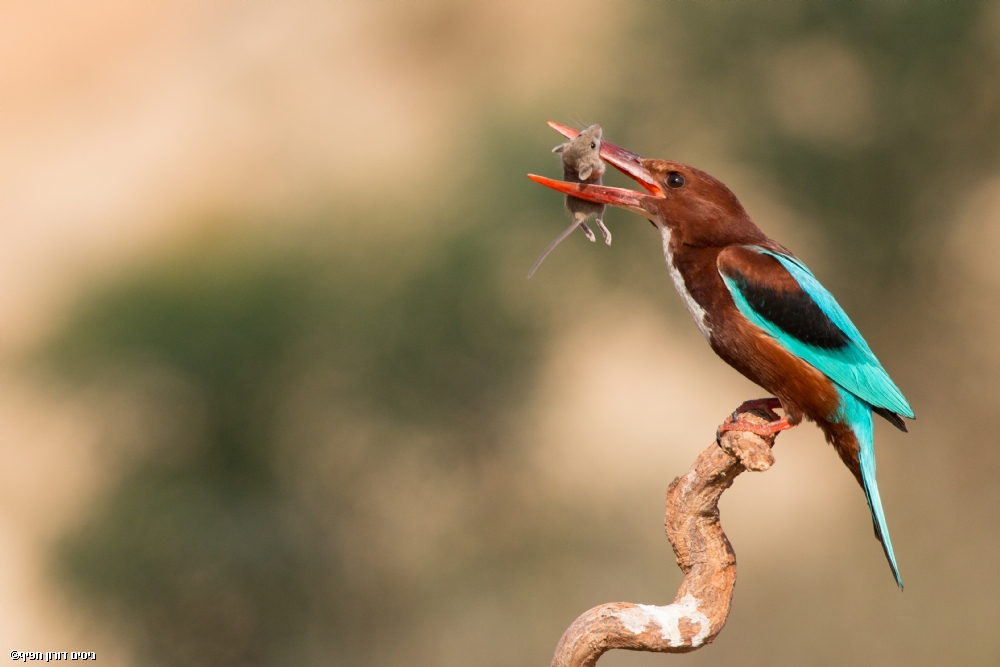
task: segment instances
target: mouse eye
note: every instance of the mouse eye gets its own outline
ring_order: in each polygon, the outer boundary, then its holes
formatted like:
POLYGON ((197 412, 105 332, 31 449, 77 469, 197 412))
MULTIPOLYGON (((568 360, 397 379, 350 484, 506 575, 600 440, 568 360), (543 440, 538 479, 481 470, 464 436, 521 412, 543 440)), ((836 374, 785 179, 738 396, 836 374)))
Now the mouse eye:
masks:
POLYGON ((671 172, 668 176, 666 180, 666 184, 671 188, 677 189, 683 187, 685 184, 685 179, 683 175, 677 172, 671 172))
POLYGON ((591 150, 596 148, 596 142, 591 142, 590 145, 591 150))

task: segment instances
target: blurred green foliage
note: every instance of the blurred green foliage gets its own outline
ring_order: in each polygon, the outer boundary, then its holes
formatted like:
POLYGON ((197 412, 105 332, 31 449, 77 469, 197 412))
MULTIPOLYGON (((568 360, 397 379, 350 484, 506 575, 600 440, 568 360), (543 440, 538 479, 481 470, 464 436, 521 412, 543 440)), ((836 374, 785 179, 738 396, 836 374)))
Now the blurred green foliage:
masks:
MULTIPOLYGON (((767 172, 788 203, 823 226, 841 265, 886 279, 901 271, 909 281, 916 265, 929 259, 912 253, 911 238, 918 233, 940 234, 941 224, 974 178, 996 167, 1000 154, 1000 86, 995 75, 994 45, 982 27, 989 8, 983 3, 824 3, 656 3, 640 26, 639 42, 644 45, 628 72, 628 89, 643 91, 629 111, 630 124, 642 128, 655 127, 663 143, 684 136, 689 115, 706 116, 738 157, 767 172), (871 99, 871 120, 853 133, 869 135, 823 143, 790 133, 779 121, 773 103, 777 61, 815 43, 836 45, 861 65, 869 78, 866 90, 871 99), (682 95, 668 99, 657 96, 656 81, 681 81, 682 95), (673 32, 681 43, 657 39, 657 33, 681 23, 673 32), (678 111, 679 96, 685 109, 678 111)), ((847 113, 851 104, 835 95, 844 92, 817 70, 814 88, 833 115, 847 113)))
MULTIPOLYGON (((389 581, 377 576, 359 591, 347 572, 337 572, 338 544, 322 544, 290 487, 296 479, 281 478, 282 456, 296 456, 281 446, 280 418, 298 378, 325 374, 327 410, 338 414, 348 432, 355 422, 391 423, 397 432, 427 430, 440 434, 424 444, 436 456, 472 462, 498 445, 497 430, 536 356, 538 326, 507 306, 498 294, 495 257, 485 250, 482 235, 465 234, 442 243, 411 276, 391 287, 340 269, 345 263, 333 254, 276 256, 256 252, 225 259, 215 251, 176 259, 111 289, 90 302, 52 348, 53 358, 79 376, 148 373, 152 367, 180 379, 199 406, 196 418, 159 447, 186 453, 168 464, 156 456, 129 476, 109 500, 106 509, 67 546, 67 571, 97 595, 121 602, 130 616, 147 629, 149 660, 181 664, 273 664, 276 650, 287 651, 318 606, 334 614, 333 635, 344 640, 365 626, 391 625, 398 594, 383 589, 389 581)), ((326 512, 350 520, 353 485, 349 481, 326 497, 326 512)), ((420 447, 403 434, 373 442, 363 457, 378 466, 378 448, 420 447)), ((167 401, 156 410, 185 409, 167 401)))

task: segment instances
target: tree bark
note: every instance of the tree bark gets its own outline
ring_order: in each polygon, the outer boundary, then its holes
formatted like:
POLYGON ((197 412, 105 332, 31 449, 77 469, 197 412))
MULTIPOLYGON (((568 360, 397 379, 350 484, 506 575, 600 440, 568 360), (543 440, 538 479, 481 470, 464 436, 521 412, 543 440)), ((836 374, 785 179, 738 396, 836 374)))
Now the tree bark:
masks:
MULTIPOLYGON (((730 431, 721 435, 699 456, 686 474, 672 482, 667 491, 665 529, 681 569, 686 574, 673 604, 658 606, 619 602, 604 604, 590 609, 575 620, 560 639, 551 667, 593 667, 602 654, 613 649, 676 653, 690 652, 712 642, 721 631, 729 614, 736 578, 736 556, 720 524, 718 502, 722 494, 743 471, 765 471, 775 462, 771 450, 775 435, 763 437, 746 431, 730 431)), ((754 410, 738 414, 738 418, 757 423, 768 423, 766 412, 754 410)))

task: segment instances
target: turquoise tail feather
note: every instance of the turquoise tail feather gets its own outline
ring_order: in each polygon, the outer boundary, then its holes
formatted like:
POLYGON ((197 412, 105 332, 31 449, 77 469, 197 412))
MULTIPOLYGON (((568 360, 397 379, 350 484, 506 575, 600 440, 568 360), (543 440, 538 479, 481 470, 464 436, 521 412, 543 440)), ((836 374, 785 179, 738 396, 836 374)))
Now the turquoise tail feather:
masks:
POLYGON ((835 420, 850 427, 858 442, 858 456, 863 486, 873 521, 875 533, 881 544, 898 586, 903 590, 903 584, 898 569, 876 481, 876 465, 873 444, 873 432, 872 409, 870 405, 849 392, 837 387, 842 398, 840 411, 835 420))

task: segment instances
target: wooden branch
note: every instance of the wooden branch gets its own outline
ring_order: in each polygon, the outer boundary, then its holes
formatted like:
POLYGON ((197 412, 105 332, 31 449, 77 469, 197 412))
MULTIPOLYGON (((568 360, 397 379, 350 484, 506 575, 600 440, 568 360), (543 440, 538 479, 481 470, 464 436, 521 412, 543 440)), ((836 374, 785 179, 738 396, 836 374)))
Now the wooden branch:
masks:
MULTIPOLYGON (((736 579, 735 554, 720 525, 718 503, 722 494, 743 471, 765 471, 775 462, 771 450, 775 436, 762 437, 748 432, 726 432, 701 454, 687 473, 673 481, 667 491, 665 528, 680 567, 685 576, 673 603, 664 607, 621 602, 604 604, 590 609, 575 620, 566 631, 557 646, 551 667, 593 667, 601 655, 611 649, 680 653, 693 651, 713 641, 723 628, 729 613, 736 579)), ((740 418, 759 423, 768 423, 766 413, 755 410, 739 414, 740 418)))

